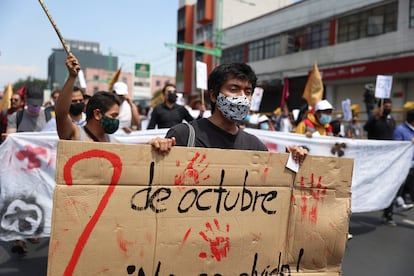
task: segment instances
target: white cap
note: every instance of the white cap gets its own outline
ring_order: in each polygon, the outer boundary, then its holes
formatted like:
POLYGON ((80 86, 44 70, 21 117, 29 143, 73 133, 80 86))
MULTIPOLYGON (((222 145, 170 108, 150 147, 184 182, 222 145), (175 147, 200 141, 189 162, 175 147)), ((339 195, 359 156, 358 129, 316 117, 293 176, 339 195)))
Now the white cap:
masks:
POLYGON ((258 123, 260 123, 268 121, 270 119, 266 116, 264 115, 261 115, 258 119, 258 123))
POLYGON ((326 100, 322 100, 318 102, 315 107, 315 112, 319 111, 320 110, 332 110, 333 108, 333 106, 326 100))
POLYGON ((114 90, 117 95, 124 95, 128 94, 128 88, 126 84, 122 82, 116 82, 113 86, 113 92, 114 90))

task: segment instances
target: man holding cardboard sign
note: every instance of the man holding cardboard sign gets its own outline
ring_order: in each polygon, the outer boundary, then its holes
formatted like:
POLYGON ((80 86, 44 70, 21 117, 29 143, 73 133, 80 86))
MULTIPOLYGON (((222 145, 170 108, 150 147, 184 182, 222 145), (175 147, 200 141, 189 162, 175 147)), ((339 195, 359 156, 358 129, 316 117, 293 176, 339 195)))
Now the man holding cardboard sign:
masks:
MULTIPOLYGON (((210 98, 212 110, 212 116, 207 119, 203 118, 192 122, 191 125, 183 124, 176 125, 169 130, 165 138, 158 138, 152 139, 149 143, 157 150, 162 153, 168 153, 173 145, 183 146, 189 146, 213 148, 267 151, 266 147, 258 138, 243 131, 238 125, 249 113, 253 91, 256 86, 257 77, 255 73, 249 65, 242 63, 233 63, 231 64, 223 64, 215 68, 210 75, 208 81, 208 90, 210 98), (194 130, 194 143, 189 143, 189 138, 193 128, 194 130)), ((301 147, 292 146, 294 147, 287 147, 287 151, 292 152, 294 160, 301 164, 306 156, 308 152, 301 147)))

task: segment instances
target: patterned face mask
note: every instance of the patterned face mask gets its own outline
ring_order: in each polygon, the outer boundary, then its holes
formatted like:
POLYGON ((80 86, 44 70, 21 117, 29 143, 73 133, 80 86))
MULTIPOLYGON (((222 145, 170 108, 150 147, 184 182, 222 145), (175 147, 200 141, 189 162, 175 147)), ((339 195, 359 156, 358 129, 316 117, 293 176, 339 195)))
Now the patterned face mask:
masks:
POLYGON ((224 117, 232 121, 241 121, 248 115, 250 108, 251 101, 245 96, 227 96, 227 97, 220 92, 217 98, 217 106, 219 110, 220 110, 224 117))
POLYGON ((100 121, 99 121, 103 128, 105 133, 109 134, 113 134, 114 132, 118 130, 119 124, 119 120, 114 118, 109 117, 104 114, 103 115, 100 121))

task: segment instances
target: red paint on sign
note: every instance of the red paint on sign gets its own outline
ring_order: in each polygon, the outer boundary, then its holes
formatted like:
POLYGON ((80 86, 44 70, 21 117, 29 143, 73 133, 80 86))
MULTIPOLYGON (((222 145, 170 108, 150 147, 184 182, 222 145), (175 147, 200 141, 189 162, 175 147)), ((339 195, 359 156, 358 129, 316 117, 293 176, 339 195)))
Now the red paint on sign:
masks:
POLYGON ((41 161, 38 157, 38 156, 42 156, 47 157, 47 151, 45 148, 41 147, 33 147, 29 145, 25 145, 25 150, 21 150, 16 153, 16 158, 21 161, 25 160, 26 158, 28 159, 27 168, 24 168, 28 170, 29 170, 42 167, 41 166, 41 161))
MULTIPOLYGON (((188 163, 186 167, 180 175, 175 175, 174 185, 178 186, 189 185, 198 185, 200 182, 200 176, 205 173, 205 172, 210 164, 204 164, 205 158, 206 160, 206 156, 205 154, 201 155, 201 154, 197 152, 190 162, 188 163)), ((206 180, 210 178, 210 175, 207 175, 202 178, 202 180, 206 180)), ((179 166, 179 162, 177 162, 176 165, 179 166)))
POLYGON ((82 232, 76 244, 71 257, 64 272, 64 275, 73 275, 74 270, 91 233, 95 227, 107 204, 119 180, 122 170, 122 163, 120 157, 113 153, 101 150, 90 150, 71 157, 64 166, 63 171, 63 177, 66 185, 70 186, 73 184, 72 173, 72 167, 79 161, 94 158, 102 158, 108 160, 112 164, 113 170, 113 174, 109 185, 105 193, 101 199, 96 210, 82 232))
MULTIPOLYGON (((214 219, 215 228, 214 230, 212 226, 208 221, 206 224, 206 231, 200 231, 199 234, 205 241, 209 243, 211 256, 213 258, 220 262, 222 258, 225 258, 230 249, 230 237, 221 235, 220 225, 217 219, 214 219)), ((201 252, 199 255, 200 258, 207 258, 208 254, 205 252, 201 252)), ((225 233, 229 233, 230 229, 230 225, 226 223, 226 228, 225 233)))

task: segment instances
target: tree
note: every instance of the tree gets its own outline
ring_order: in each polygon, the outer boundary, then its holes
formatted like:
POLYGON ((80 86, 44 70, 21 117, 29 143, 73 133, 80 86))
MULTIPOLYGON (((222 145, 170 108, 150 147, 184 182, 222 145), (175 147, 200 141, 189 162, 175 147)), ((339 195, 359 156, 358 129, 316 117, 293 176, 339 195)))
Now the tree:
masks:
POLYGON ((13 84, 13 89, 16 90, 20 88, 24 85, 29 86, 38 86, 43 89, 43 90, 47 88, 47 84, 48 84, 47 80, 43 80, 35 78, 33 78, 29 76, 25 80, 23 79, 19 79, 14 83, 13 84))

